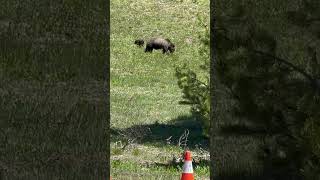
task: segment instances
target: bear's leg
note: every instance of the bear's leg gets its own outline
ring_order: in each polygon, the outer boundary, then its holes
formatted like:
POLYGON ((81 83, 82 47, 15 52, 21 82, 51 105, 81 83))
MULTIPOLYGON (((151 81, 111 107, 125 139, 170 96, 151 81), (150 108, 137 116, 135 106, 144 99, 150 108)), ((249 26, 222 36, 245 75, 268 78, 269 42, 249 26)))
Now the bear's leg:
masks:
POLYGON ((152 52, 153 50, 153 48, 147 45, 145 49, 145 52, 152 52))
POLYGON ((164 47, 163 49, 163 53, 164 55, 167 51, 168 53, 168 48, 164 47))

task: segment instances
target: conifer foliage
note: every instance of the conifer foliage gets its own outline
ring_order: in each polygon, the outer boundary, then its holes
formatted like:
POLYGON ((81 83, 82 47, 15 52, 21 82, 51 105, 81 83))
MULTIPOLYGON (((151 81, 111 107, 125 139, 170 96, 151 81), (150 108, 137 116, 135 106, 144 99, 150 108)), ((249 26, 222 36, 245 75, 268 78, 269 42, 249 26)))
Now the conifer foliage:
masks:
POLYGON ((215 71, 216 75, 227 91, 231 93, 232 99, 236 100, 236 104, 232 107, 235 116, 253 124, 264 133, 265 141, 264 146, 259 154, 264 164, 266 175, 276 179, 320 179, 320 95, 320 73, 319 49, 320 17, 319 1, 315 0, 299 1, 279 1, 271 0, 251 1, 247 0, 237 1, 222 1, 217 2, 215 36, 216 41, 214 46, 216 54, 215 71))
POLYGON ((203 62, 200 66, 201 72, 196 72, 192 70, 185 64, 181 66, 176 67, 176 76, 178 79, 178 84, 182 91, 184 100, 179 103, 186 104, 191 106, 191 113, 197 116, 201 121, 202 126, 204 135, 208 136, 209 130, 209 111, 210 107, 209 88, 209 70, 210 66, 209 62, 209 55, 210 51, 209 47, 210 43, 209 38, 209 30, 208 25, 204 19, 200 19, 204 17, 199 16, 198 18, 199 25, 203 27, 204 31, 199 34, 200 45, 199 52, 203 62), (205 80, 200 79, 197 73, 205 74, 205 80))

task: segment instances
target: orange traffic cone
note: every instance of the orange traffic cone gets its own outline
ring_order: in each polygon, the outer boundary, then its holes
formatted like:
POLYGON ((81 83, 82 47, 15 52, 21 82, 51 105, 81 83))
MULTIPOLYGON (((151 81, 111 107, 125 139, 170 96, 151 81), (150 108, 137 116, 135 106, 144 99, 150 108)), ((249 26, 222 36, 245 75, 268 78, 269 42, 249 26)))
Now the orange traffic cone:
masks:
POLYGON ((194 180, 193 171, 192 160, 191 156, 191 152, 189 151, 185 151, 184 155, 184 159, 183 172, 181 178, 181 180, 194 180))

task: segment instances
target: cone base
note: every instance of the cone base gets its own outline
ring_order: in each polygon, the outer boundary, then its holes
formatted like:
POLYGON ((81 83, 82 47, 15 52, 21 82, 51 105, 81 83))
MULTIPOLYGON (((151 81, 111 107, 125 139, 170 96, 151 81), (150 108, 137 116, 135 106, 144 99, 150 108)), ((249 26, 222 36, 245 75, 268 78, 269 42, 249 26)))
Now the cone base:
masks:
POLYGON ((181 177, 181 180, 194 180, 194 177, 192 173, 183 173, 181 177))

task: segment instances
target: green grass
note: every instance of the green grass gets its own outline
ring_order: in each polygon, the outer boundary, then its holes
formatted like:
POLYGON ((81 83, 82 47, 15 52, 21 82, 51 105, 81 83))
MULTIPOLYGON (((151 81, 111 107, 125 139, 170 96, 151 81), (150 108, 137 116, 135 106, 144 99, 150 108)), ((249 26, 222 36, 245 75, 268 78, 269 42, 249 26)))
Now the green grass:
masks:
MULTIPOLYGON (((208 143, 202 134, 201 127, 197 124, 197 120, 189 114, 189 106, 179 105, 182 94, 177 84, 177 80, 175 76, 175 67, 185 63, 196 71, 203 62, 198 52, 199 48, 198 34, 204 30, 199 25, 197 19, 198 15, 209 17, 209 1, 194 2, 190 1, 154 1, 150 0, 138 1, 128 0, 122 1, 112 0, 111 6, 111 104, 112 153, 112 174, 116 177, 122 178, 121 172, 136 174, 135 169, 145 169, 142 173, 148 173, 150 178, 158 178, 149 175, 158 170, 143 164, 147 162, 154 164, 159 161, 165 165, 170 159, 172 154, 180 154, 184 151, 177 146, 177 141, 186 128, 190 130, 188 145, 196 154, 198 150, 194 147, 197 143, 208 150, 208 143), (144 49, 134 45, 134 40, 139 38, 146 39, 158 36, 169 38, 176 46, 176 51, 169 55, 163 55, 161 51, 155 51, 151 53, 144 53, 144 49), (115 143, 119 141, 123 143, 134 138, 133 147, 128 147, 121 151, 117 148, 115 143), (167 144, 166 139, 172 136, 170 144, 167 144), (158 154, 162 154, 161 158, 157 159, 158 154), (138 150, 134 146, 143 148, 138 150)), ((159 168, 160 174, 180 175, 181 169, 159 168)), ((208 165, 204 165, 199 171, 202 177, 209 177, 208 165)))
MULTIPOLYGON (((127 162, 123 162, 118 160, 114 160, 111 165, 117 170, 117 171, 113 173, 116 178, 123 180, 131 178, 134 179, 141 179, 146 180, 150 178, 151 179, 169 179, 167 180, 176 179, 180 179, 182 170, 180 166, 172 166, 168 167, 162 166, 152 166, 152 165, 147 168, 144 166, 138 163, 127 162)), ((208 175, 209 171, 208 167, 204 167, 203 166, 195 168, 194 169, 194 175, 196 179, 209 179, 207 175, 208 175)))

